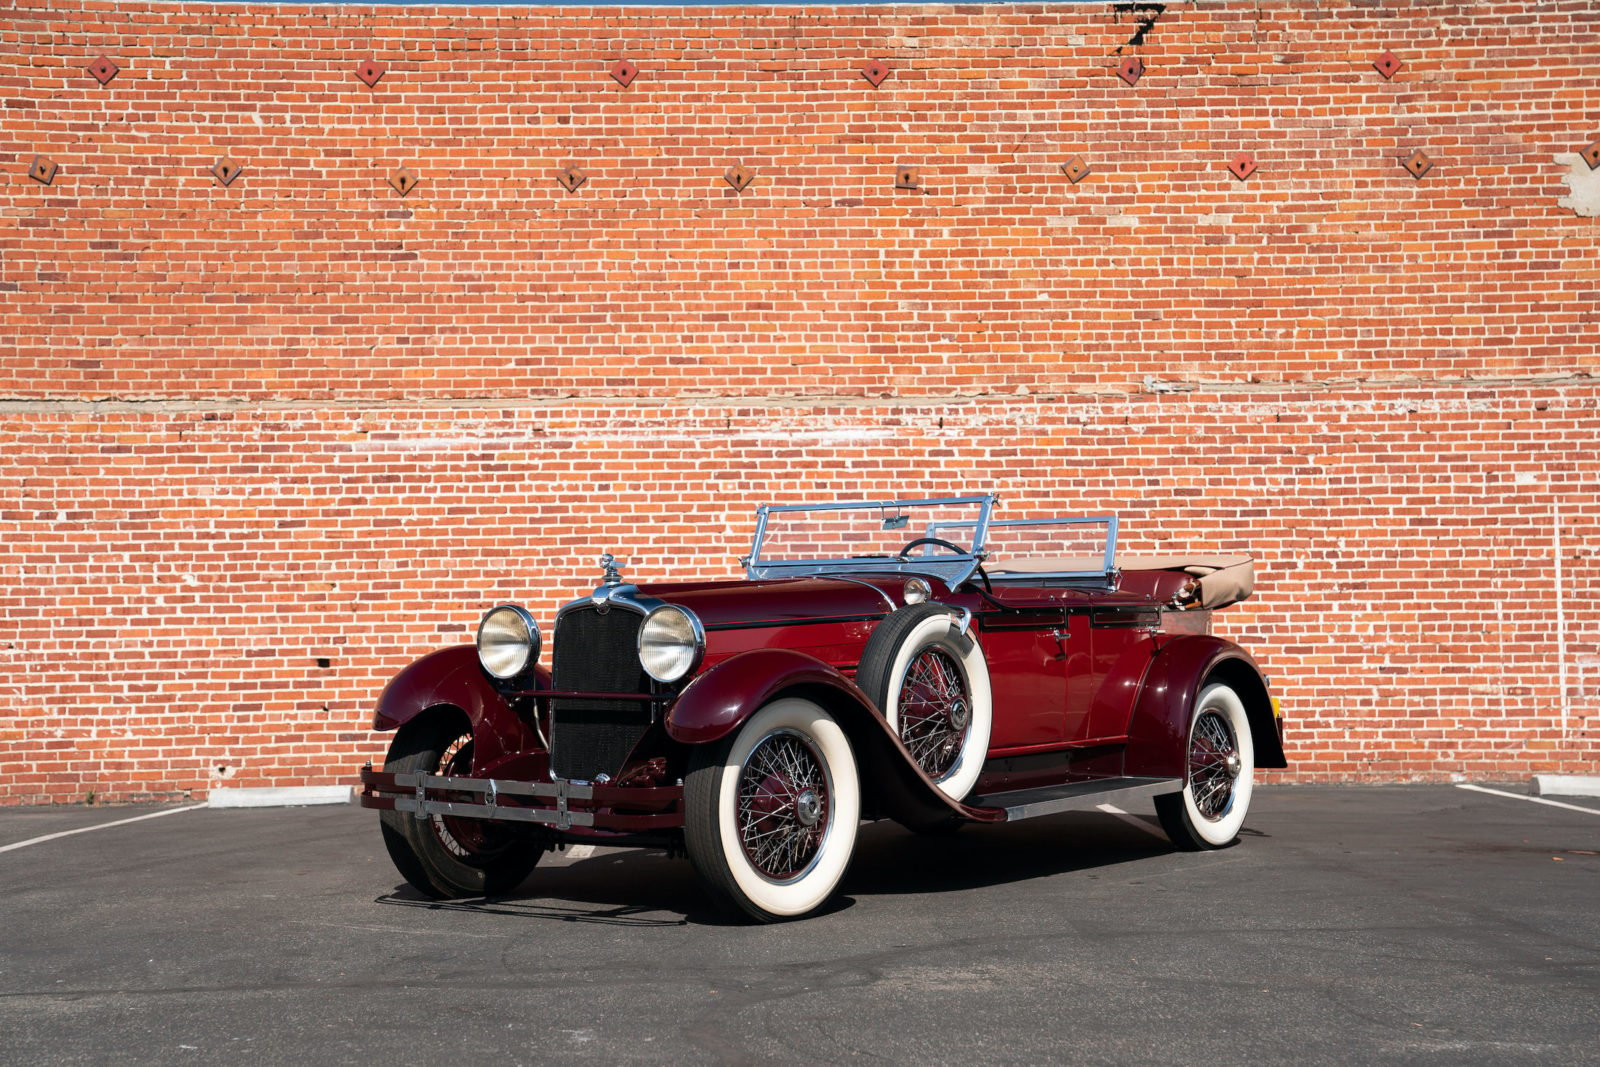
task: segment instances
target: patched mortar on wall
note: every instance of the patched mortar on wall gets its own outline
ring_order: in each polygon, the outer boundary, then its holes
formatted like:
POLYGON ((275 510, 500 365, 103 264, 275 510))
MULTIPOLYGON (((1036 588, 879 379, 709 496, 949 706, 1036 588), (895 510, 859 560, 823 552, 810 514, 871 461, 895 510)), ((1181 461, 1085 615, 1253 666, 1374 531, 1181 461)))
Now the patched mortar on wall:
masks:
POLYGON ((1557 205, 1571 210, 1581 217, 1600 217, 1600 169, 1591 169, 1579 153, 1562 153, 1555 157, 1556 164, 1568 166, 1568 172, 1561 179, 1570 191, 1570 195, 1560 198, 1557 205))

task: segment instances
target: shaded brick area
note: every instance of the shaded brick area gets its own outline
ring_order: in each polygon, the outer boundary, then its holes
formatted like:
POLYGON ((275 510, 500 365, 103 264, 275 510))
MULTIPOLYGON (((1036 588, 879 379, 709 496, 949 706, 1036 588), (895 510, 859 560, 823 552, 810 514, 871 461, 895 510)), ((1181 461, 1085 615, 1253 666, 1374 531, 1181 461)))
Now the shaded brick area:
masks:
POLYGON ((1260 592, 1218 624, 1259 652, 1290 712, 1293 778, 1324 780, 1505 776, 1593 767, 1600 701, 1596 332, 1600 285, 1596 221, 1559 204, 1600 126, 1591 97, 1600 15, 1590 4, 1171 7, 1148 28, 1101 5, 579 11, 18 3, 0 25, 0 724, 0 802, 167 797, 216 786, 343 781, 384 745, 365 726, 385 676, 426 649, 469 638, 476 611, 501 598, 525 599, 542 617, 592 583, 598 551, 614 550, 634 576, 733 575, 757 502, 998 488, 1010 514, 1120 511, 1130 546, 1255 551, 1260 592), (1400 163, 1420 149, 1434 166, 1417 180, 1400 163), (1387 48, 1403 62, 1388 81, 1371 64, 1387 48), (1131 87, 1115 71, 1133 53, 1145 68, 1131 87), (120 69, 104 85, 87 68, 103 55, 120 69), (36 156, 57 165, 48 185, 28 175, 36 156), (569 165, 588 179, 571 192, 555 179, 569 165), (740 165, 755 178, 740 192, 723 178, 740 165), (874 58, 888 69, 877 88, 861 72, 874 58))

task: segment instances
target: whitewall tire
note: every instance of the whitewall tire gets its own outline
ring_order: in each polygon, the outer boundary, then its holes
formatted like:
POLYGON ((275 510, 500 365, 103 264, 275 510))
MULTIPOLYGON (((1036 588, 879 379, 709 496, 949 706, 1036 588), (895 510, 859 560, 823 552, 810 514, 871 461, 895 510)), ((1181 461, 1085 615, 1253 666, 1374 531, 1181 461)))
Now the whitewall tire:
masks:
POLYGON ((1254 755, 1251 729, 1242 700, 1231 687, 1217 682, 1204 688, 1195 702, 1187 734, 1185 782, 1183 792, 1157 797, 1157 811, 1164 828, 1177 847, 1197 850, 1222 848, 1236 841, 1247 814, 1253 790, 1254 755))
POLYGON ((723 743, 696 748, 685 783, 685 840, 688 854, 706 887, 719 904, 765 922, 803 916, 824 904, 838 887, 852 855, 862 806, 856 764, 847 735, 824 709, 808 700, 787 698, 765 705, 723 743))

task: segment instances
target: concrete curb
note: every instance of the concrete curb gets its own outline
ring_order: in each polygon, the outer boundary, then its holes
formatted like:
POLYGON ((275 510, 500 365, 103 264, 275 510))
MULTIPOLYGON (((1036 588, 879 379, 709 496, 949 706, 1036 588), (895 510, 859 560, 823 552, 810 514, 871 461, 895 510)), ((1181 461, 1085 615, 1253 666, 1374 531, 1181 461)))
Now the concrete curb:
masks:
POLYGON ((1540 774, 1532 777, 1530 785, 1530 793, 1535 796, 1546 796, 1550 795, 1565 796, 1600 797, 1600 776, 1540 774))
POLYGON ((219 788, 211 790, 207 806, 215 809, 281 807, 344 804, 351 802, 353 791, 352 786, 310 786, 296 787, 219 788))

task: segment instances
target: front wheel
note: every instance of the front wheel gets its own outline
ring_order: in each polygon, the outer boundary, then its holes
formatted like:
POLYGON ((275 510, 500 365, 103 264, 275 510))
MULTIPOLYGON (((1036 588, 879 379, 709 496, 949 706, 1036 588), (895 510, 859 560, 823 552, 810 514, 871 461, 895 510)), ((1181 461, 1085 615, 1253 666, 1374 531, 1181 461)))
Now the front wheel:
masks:
POLYGON ((1156 797, 1156 808, 1163 828, 1176 846, 1188 850, 1220 849, 1235 841, 1247 813, 1253 789, 1253 743, 1248 718, 1242 701, 1231 687, 1219 683, 1205 687, 1196 702, 1188 734, 1186 776, 1182 792, 1156 797))
POLYGON ((835 891, 851 858, 860 816, 860 795, 856 765, 847 735, 824 709, 805 699, 785 698, 765 705, 724 742, 695 748, 685 783, 685 842, 688 855, 709 892, 719 905, 765 922, 801 916, 821 906, 835 891))
MULTIPOLYGON (((413 812, 381 811, 380 816, 384 844, 399 873, 418 891, 435 899, 499 895, 517 887, 527 876, 548 848, 530 840, 518 827, 477 819, 432 815, 419 820, 413 812)), ((469 775, 473 740, 468 724, 451 716, 434 713, 406 724, 392 743, 384 763, 384 771, 430 775, 469 775)))

